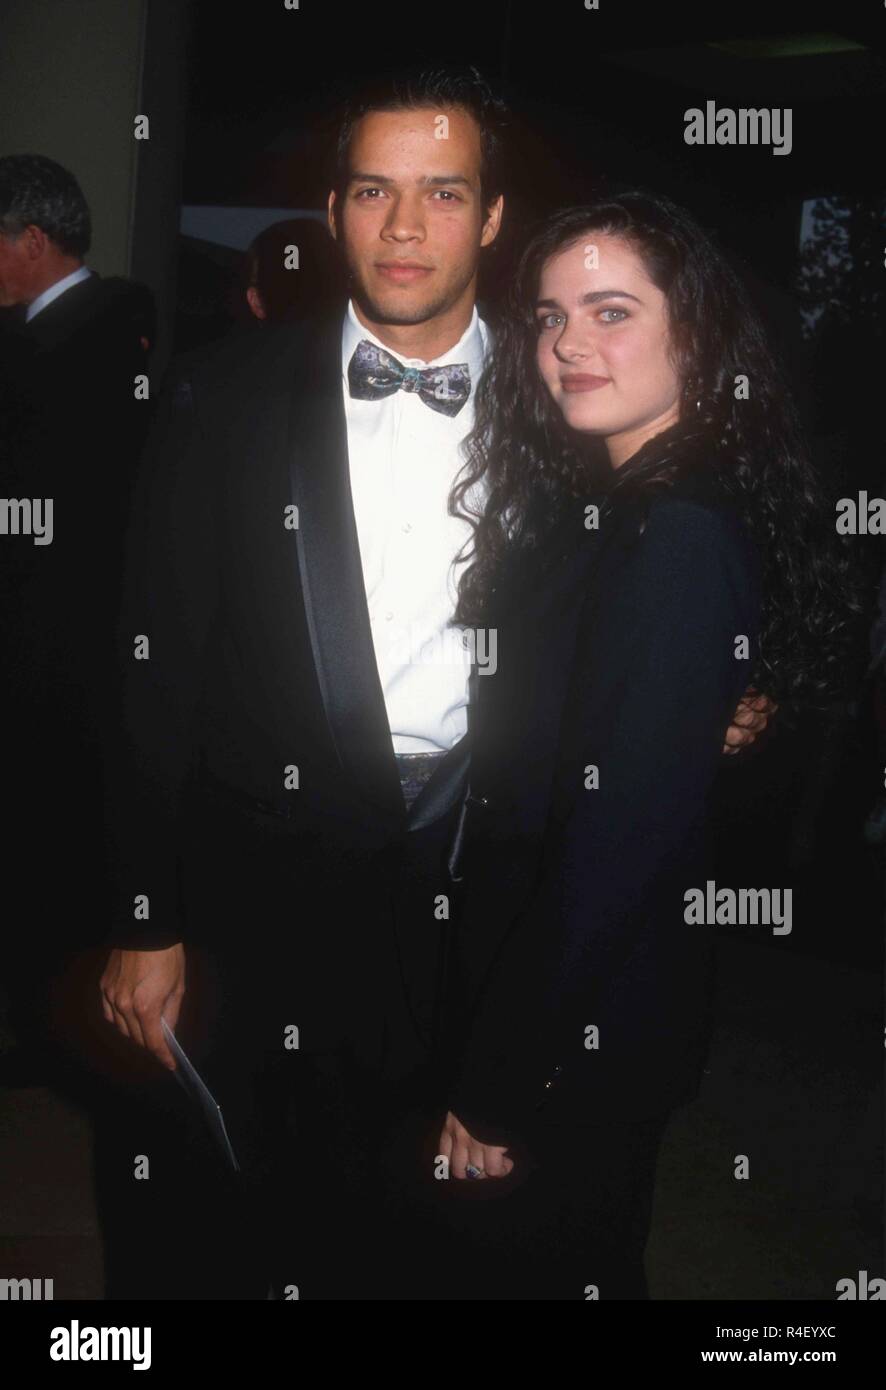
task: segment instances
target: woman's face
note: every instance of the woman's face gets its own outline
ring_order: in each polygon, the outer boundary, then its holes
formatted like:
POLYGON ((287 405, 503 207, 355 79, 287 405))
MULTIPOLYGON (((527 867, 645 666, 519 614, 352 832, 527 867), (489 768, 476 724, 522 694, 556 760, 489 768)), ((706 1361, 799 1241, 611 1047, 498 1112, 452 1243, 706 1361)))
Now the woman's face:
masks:
POLYGON ((578 242, 553 255, 543 267, 535 310, 538 330, 537 361, 544 382, 570 427, 604 437, 614 467, 626 461, 646 440, 677 421, 680 384, 669 355, 670 339, 665 295, 651 282, 638 255, 626 240, 588 232, 578 242))

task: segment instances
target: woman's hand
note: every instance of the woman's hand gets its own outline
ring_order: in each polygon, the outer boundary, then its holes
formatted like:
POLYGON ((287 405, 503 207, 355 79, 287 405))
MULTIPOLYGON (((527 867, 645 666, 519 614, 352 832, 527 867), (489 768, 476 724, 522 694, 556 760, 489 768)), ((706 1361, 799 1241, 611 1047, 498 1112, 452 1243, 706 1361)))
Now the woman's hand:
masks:
POLYGON ((749 746, 767 726, 777 711, 778 706, 766 696, 749 687, 743 695, 735 712, 725 738, 724 754, 733 756, 739 753, 743 747, 749 746))
POLYGON ((485 1145, 474 1139, 453 1113, 448 1111, 439 1141, 438 1153, 447 1159, 450 1175, 462 1179, 469 1177, 484 1179, 508 1176, 514 1166, 513 1160, 506 1156, 507 1150, 503 1147, 485 1145), (469 1165, 475 1170, 469 1174, 467 1170, 469 1165))

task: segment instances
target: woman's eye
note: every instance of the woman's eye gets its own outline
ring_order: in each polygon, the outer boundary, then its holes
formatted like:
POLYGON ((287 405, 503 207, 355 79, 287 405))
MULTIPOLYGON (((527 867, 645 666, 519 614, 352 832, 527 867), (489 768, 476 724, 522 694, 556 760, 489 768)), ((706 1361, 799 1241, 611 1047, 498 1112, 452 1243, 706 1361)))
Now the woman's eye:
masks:
POLYGON ((606 323, 616 323, 624 320, 629 316, 626 310, 614 308, 601 310, 600 318, 606 323), (610 315, 614 315, 617 317, 606 317, 610 315))
POLYGON ((557 327, 562 320, 562 315, 555 313, 539 316, 537 320, 537 325, 539 330, 557 327))

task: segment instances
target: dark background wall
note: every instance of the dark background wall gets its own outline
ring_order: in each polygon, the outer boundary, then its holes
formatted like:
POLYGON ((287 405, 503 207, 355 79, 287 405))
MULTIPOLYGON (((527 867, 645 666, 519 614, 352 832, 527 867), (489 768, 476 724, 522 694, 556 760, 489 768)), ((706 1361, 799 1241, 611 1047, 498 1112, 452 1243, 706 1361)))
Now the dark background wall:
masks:
POLYGON ((4 0, 0 14, 0 148, 4 154, 40 153, 74 170, 91 206, 94 230, 92 264, 101 274, 126 274, 129 268, 132 210, 138 148, 133 138, 133 116, 139 111, 145 0, 19 0, 4 0))
MULTIPOLYGON (((509 252, 535 216, 592 194, 605 180, 645 185, 687 204, 719 237, 744 270, 776 334, 813 428, 826 435, 842 430, 847 413, 863 424, 851 442, 852 467, 867 479, 865 448, 884 310, 882 231, 886 207, 886 183, 875 147, 886 89, 886 11, 867 4, 828 6, 753 3, 721 8, 631 0, 601 0, 599 10, 587 10, 581 0, 553 0, 542 7, 506 0, 483 6, 463 0, 396 13, 365 6, 305 3, 291 11, 279 0, 260 0, 241 23, 225 22, 214 0, 191 0, 182 181, 183 202, 322 209, 327 196, 326 155, 337 100, 365 76, 418 63, 475 62, 497 83, 513 109, 511 196, 504 237, 488 259, 483 289, 491 296, 507 278, 509 252), (687 146, 684 112, 711 99, 719 106, 793 109, 792 150, 782 156, 763 146, 687 146), (831 209, 820 203, 818 236, 800 256, 804 204, 829 197, 831 209), (800 343, 803 310, 814 317, 817 331, 800 343)), ((179 324, 179 344, 188 347, 188 325, 179 324)))

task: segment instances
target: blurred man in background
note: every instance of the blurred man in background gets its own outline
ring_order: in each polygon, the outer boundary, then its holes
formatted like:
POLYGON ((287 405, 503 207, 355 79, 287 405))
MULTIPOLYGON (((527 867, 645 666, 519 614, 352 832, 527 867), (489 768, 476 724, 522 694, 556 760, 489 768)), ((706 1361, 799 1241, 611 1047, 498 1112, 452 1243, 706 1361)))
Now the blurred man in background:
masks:
POLYGON ((246 282, 245 298, 252 316, 262 322, 290 322, 326 311, 342 300, 345 289, 345 276, 336 244, 323 224, 313 218, 293 218, 272 224, 255 237, 245 255, 244 274, 246 282))
POLYGON ((114 662, 112 632, 131 482, 150 419, 144 376, 154 332, 153 300, 148 289, 116 277, 102 278, 83 263, 91 242, 91 212, 74 175, 50 158, 25 154, 0 157, 0 406, 0 479, 7 533, 0 535, 0 640, 3 666, 4 794, 11 837, 6 850, 16 872, 6 876, 7 984, 19 1050, 4 1060, 8 1081, 40 1081, 50 1063, 45 1022, 46 989, 68 951, 88 943, 83 930, 98 930, 103 848, 98 746, 114 662))

